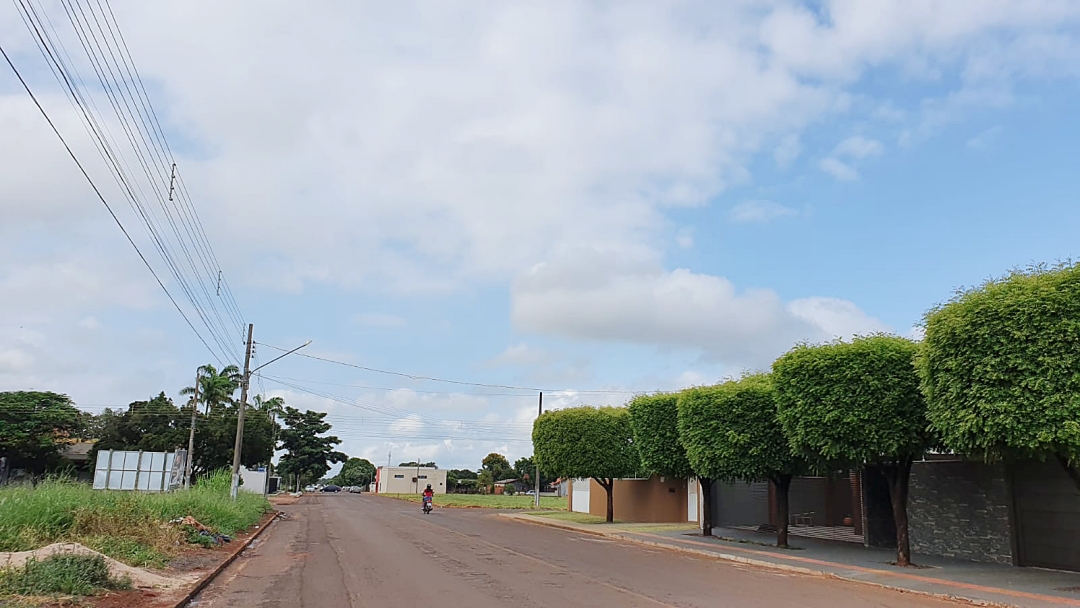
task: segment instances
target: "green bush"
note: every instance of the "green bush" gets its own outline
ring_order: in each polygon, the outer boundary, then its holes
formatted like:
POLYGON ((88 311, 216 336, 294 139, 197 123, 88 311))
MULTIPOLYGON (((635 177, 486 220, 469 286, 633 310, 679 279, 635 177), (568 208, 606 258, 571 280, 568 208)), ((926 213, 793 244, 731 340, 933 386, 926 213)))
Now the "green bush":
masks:
POLYGON ((18 595, 35 596, 56 594, 73 595, 92 595, 104 589, 126 589, 131 587, 130 580, 112 578, 104 558, 96 555, 56 554, 39 561, 31 559, 24 566, 0 571, 0 595, 18 595))

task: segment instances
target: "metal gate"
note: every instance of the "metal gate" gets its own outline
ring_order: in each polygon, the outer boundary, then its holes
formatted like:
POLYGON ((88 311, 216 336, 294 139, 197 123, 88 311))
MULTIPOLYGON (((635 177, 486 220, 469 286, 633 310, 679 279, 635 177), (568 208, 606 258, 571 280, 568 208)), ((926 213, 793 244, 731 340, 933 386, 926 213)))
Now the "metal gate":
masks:
POLYGON ((571 498, 572 510, 576 512, 589 514, 590 510, 590 493, 591 479, 576 479, 572 481, 571 486, 572 497, 571 498))
POLYGON ((727 484, 715 482, 713 487, 714 525, 723 526, 757 526, 769 523, 768 483, 764 482, 727 484))
POLYGON ((1056 461, 1043 463, 1033 462, 1020 464, 1012 468, 1013 487, 1016 521, 1016 535, 1018 564, 1024 566, 1033 566, 1080 571, 1080 503, 1080 491, 1056 461))

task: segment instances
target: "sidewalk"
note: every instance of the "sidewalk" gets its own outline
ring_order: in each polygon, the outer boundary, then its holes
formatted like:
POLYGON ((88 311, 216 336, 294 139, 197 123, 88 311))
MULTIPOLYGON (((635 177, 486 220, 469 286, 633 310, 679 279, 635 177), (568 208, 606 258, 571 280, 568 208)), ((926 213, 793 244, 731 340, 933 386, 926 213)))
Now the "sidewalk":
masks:
POLYGON ((735 562, 808 574, 829 576, 907 591, 964 600, 980 605, 1016 606, 1026 608, 1072 606, 1080 607, 1080 573, 1016 567, 918 555, 913 556, 918 568, 898 568, 887 563, 895 559, 895 550, 866 548, 855 544, 792 537, 789 542, 800 550, 782 550, 765 545, 775 542, 775 535, 722 528, 714 528, 714 538, 701 537, 695 530, 670 526, 629 524, 582 524, 530 515, 503 513, 502 517, 578 532, 592 534, 735 562))

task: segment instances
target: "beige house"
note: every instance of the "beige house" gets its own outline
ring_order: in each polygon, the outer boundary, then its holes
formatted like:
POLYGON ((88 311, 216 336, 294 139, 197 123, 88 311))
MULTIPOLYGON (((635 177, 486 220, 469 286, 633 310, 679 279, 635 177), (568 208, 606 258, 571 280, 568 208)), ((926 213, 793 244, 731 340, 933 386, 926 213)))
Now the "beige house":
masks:
POLYGON ((447 470, 427 467, 378 467, 376 474, 375 489, 376 493, 401 494, 420 494, 429 483, 436 494, 446 494, 446 488, 447 470))
MULTIPOLYGON (((613 482, 613 515, 616 520, 627 522, 658 523, 684 523, 698 521, 698 481, 657 476, 646 479, 618 479, 613 482)), ((606 517, 607 496, 605 489, 592 479, 573 479, 569 493, 569 510, 601 517, 606 517)))

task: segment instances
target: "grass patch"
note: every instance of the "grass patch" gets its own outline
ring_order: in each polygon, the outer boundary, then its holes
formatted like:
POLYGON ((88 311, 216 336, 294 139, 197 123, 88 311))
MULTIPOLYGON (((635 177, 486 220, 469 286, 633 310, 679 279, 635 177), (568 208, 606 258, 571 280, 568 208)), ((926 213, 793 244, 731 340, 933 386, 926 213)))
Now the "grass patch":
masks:
MULTIPOLYGON (((508 496, 504 495, 458 494, 441 494, 435 496, 434 501, 436 507, 463 507, 505 509, 536 509, 533 497, 521 495, 508 496)), ((567 499, 563 497, 540 497, 540 510, 567 510, 567 499)), ((421 496, 413 494, 379 494, 387 497, 421 503, 421 496)))
POLYGON ((0 595, 36 596, 54 594, 87 596, 109 589, 130 589, 130 581, 113 578, 103 557, 95 555, 69 555, 57 554, 39 561, 31 560, 21 567, 7 569, 0 571, 0 595))
POLYGON ((543 518, 580 524, 605 524, 605 518, 583 513, 564 511, 533 511, 525 514, 543 518))
POLYGON ((160 567, 176 549, 178 541, 184 541, 183 530, 167 525, 168 521, 189 515, 218 532, 231 536, 254 525, 270 507, 263 496, 241 491, 236 501, 229 498, 230 474, 224 471, 206 477, 190 489, 164 493, 94 490, 91 486, 67 481, 49 481, 33 486, 17 486, 0 489, 0 551, 19 551, 32 550, 54 542, 78 542, 130 565, 160 567))

